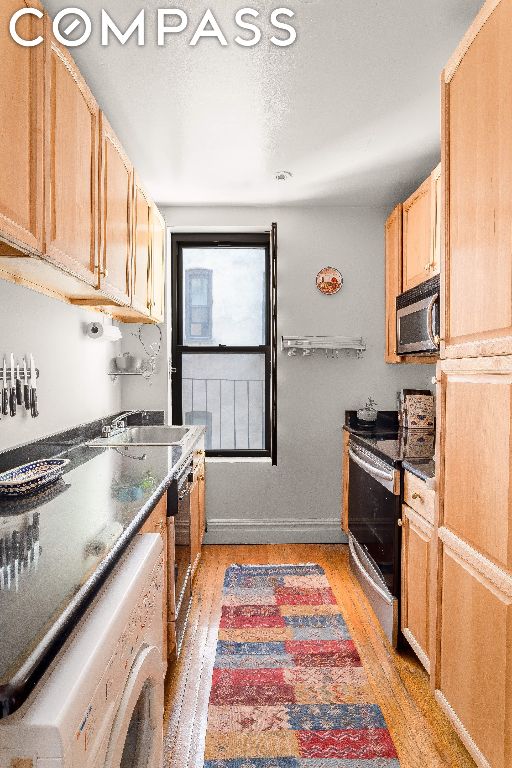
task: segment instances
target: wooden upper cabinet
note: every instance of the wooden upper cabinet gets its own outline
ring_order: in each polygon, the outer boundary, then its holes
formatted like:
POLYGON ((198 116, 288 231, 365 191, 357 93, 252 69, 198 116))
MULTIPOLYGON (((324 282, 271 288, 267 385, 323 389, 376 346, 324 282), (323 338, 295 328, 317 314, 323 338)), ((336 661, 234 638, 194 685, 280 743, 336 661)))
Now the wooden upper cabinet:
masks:
POLYGON ((403 269, 402 290, 406 291, 420 284, 430 277, 432 258, 433 235, 432 222, 432 184, 430 175, 423 183, 403 205, 403 269))
POLYGON ((440 368, 440 401, 439 430, 444 448, 441 454, 439 499, 440 509, 440 523, 501 567, 512 570, 512 359, 503 357, 490 359, 444 361, 440 368))
POLYGON ((512 352, 512 103, 510 96, 512 85, 512 0, 488 0, 444 72, 443 99, 443 154, 446 221, 446 294, 444 326, 445 356, 456 357, 507 354, 512 352))
POLYGON ((396 313, 396 298, 402 291, 402 225, 403 207, 400 203, 394 210, 386 222, 385 229, 385 257, 386 261, 385 270, 386 308, 386 340, 385 361, 389 363, 400 363, 400 357, 396 354, 397 340, 396 313))
POLYGON ((132 239, 133 171, 133 167, 105 116, 100 114, 100 175, 99 196, 100 218, 100 258, 99 283, 101 291, 111 295, 121 303, 129 305, 131 301, 132 239))
POLYGON ((151 290, 150 267, 151 227, 151 202, 136 176, 134 186, 133 246, 132 307, 143 314, 149 315, 152 301, 151 290))
MULTIPOLYGON (((0 134, 0 238, 16 247, 40 254, 43 249, 43 168, 44 95, 44 45, 26 48, 14 42, 10 36, 8 22, 12 15, 23 6, 41 8, 38 2, 14 0, 2 0, 2 24, 0 30, 0 134)), ((18 23, 19 34, 31 39, 43 34, 43 21, 31 16, 24 16, 18 23)), ((9 253, 9 248, 0 242, 0 254, 9 253)))
POLYGON ((90 90, 67 50, 55 42, 51 35, 51 23, 46 19, 46 144, 45 256, 90 285, 98 286, 98 153, 99 135, 99 108, 90 90))
POLYGON ((441 254, 443 230, 442 186, 442 164, 440 163, 432 173, 431 180, 432 227, 433 234, 432 257, 428 277, 431 277, 441 272, 441 254))
POLYGON ((151 208, 151 301, 151 316, 156 322, 163 323, 165 314, 165 289, 166 251, 165 246, 166 234, 165 222, 154 204, 151 208))

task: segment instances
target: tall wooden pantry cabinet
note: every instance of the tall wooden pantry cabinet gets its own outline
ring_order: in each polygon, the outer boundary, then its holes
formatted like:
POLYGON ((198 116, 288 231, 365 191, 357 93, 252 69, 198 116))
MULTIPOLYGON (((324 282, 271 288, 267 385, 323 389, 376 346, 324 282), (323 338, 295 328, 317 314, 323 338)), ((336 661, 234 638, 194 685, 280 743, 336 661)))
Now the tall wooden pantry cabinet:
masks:
POLYGON ((438 365, 438 453, 436 615, 432 627, 432 682, 437 698, 479 766, 487 768, 509 768, 512 764, 512 232, 511 220, 512 181, 512 0, 488 0, 443 74, 443 190, 445 220, 442 276, 443 298, 442 360, 438 365))

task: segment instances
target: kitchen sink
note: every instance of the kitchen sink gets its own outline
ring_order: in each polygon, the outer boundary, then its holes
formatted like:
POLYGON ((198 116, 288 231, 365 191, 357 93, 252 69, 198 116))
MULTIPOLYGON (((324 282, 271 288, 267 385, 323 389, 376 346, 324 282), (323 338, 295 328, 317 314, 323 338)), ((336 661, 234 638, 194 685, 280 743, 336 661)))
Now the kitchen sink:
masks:
POLYGON ((126 428, 118 434, 107 437, 99 437, 89 443, 91 445, 100 446, 153 445, 157 446, 178 445, 184 446, 191 441, 198 437, 202 428, 193 426, 134 426, 126 428))

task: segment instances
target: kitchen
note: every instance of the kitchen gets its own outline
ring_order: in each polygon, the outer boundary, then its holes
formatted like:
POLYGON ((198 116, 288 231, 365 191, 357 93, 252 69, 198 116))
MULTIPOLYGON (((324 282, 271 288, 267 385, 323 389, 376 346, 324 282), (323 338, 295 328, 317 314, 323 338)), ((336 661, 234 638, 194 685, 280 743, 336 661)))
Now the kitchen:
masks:
MULTIPOLYGON (((2 0, 2 115, 0 219, 0 389, 0 619, 0 766, 184 766, 271 768, 325 766, 508 766, 512 764, 510 661, 510 403, 512 319, 510 229, 506 197, 512 165, 508 150, 511 1, 429 3, 387 4, 296 2, 281 20, 299 30, 293 45, 278 47, 268 8, 256 22, 265 32, 255 48, 223 44, 212 21, 198 45, 185 45, 199 28, 205 9, 190 2, 188 32, 159 49, 148 17, 144 47, 136 36, 101 47, 98 34, 75 48, 53 39, 51 19, 38 4, 2 0), (34 46, 19 46, 9 34, 9 20, 23 6, 15 29, 34 46)), ((215 5, 214 20, 231 43, 236 7, 215 5)), ((106 9, 124 31, 140 9, 111 2, 106 9)), ((95 28, 101 10, 93 2, 87 10, 95 28)), ((62 8, 54 0, 45 4, 53 19, 62 8)))

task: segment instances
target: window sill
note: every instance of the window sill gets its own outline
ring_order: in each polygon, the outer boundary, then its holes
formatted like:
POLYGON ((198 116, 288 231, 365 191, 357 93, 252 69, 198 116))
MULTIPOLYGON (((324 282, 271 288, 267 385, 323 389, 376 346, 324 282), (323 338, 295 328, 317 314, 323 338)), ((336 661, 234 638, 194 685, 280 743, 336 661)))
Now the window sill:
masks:
POLYGON ((260 463, 272 465, 271 464, 272 461, 270 457, 238 457, 235 456, 231 457, 206 457, 206 463, 228 463, 232 464, 245 463, 260 463))

